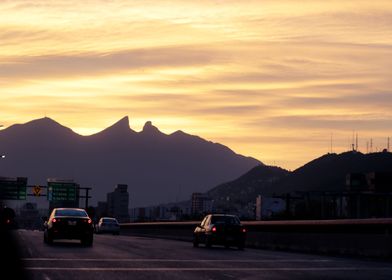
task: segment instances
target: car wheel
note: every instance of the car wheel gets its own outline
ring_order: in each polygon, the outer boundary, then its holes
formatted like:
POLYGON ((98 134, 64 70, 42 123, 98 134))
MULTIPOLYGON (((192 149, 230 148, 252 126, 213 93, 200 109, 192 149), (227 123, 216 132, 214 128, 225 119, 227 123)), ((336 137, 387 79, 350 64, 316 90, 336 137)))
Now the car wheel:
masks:
POLYGON ((91 247, 93 244, 93 238, 91 235, 90 237, 86 237, 81 239, 81 242, 83 246, 86 246, 91 247))
POLYGON ((53 243, 53 237, 48 233, 50 232, 47 232, 46 239, 46 243, 50 245, 54 244, 53 243))
POLYGON ((205 245, 207 248, 211 248, 212 247, 212 243, 210 237, 207 236, 205 240, 205 245))
POLYGON ((194 236, 193 243, 193 247, 195 247, 195 248, 199 246, 199 241, 197 236, 194 236))

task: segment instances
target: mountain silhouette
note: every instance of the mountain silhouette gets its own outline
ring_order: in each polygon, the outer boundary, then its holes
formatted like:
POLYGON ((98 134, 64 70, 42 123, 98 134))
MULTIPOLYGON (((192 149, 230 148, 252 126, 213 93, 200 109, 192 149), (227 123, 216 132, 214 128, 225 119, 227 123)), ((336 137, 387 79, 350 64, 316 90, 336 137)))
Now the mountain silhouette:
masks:
POLYGON ((45 184, 47 178, 71 178, 84 187, 92 187, 93 204, 100 200, 106 200, 106 193, 113 190, 115 184, 124 183, 129 185, 130 201, 130 207, 144 206, 168 202, 178 199, 188 199, 192 192, 206 192, 209 186, 234 179, 255 166, 261 164, 258 160, 237 154, 225 146, 179 131, 169 134, 164 134, 149 121, 144 126, 142 131, 136 132, 130 128, 128 116, 124 118, 99 133, 88 136, 82 136, 63 126, 50 118, 44 118, 32 121, 25 124, 18 124, 0 131, 0 147, 7 156, 1 163, 0 176, 24 176, 29 178, 29 184, 45 184))
POLYGON ((228 200, 233 203, 243 205, 245 205, 250 202, 254 202, 258 194, 263 193, 265 189, 273 189, 277 183, 290 174, 290 172, 279 167, 262 165, 258 165, 235 180, 221 184, 215 187, 207 192, 208 196, 213 199, 217 205, 226 204, 228 200))
POLYGON ((392 172, 392 153, 386 152, 365 154, 354 151, 350 151, 339 154, 327 154, 320 157, 291 172, 277 167, 262 165, 255 167, 235 180, 221 184, 209 190, 207 194, 219 204, 227 204, 228 197, 231 203, 245 205, 250 202, 254 202, 257 195, 271 196, 278 195, 300 191, 342 191, 346 190, 346 174, 351 173, 384 172, 392 172))
POLYGON ((351 173, 384 172, 392 172, 392 153, 388 152, 382 152, 365 154, 355 151, 349 151, 339 154, 332 153, 324 155, 314 160, 295 170, 283 179, 272 189, 265 191, 269 194, 276 193, 284 193, 296 191, 341 191, 346 190, 346 174, 351 173))

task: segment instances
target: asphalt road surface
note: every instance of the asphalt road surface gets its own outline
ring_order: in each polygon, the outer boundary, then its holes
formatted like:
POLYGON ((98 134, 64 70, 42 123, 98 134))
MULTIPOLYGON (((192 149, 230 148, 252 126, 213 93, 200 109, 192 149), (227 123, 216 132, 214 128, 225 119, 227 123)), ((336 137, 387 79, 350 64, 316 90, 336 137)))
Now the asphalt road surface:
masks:
MULTIPOLYGON (((51 246, 43 243, 43 232, 35 231, 19 230, 15 232, 20 243, 22 259, 24 263, 27 275, 33 280, 80 279, 108 280, 125 279, 182 279, 320 279, 392 279, 392 262, 367 260, 283 252, 249 249, 242 251, 235 249, 226 249, 218 246, 210 249, 203 247, 193 248, 191 242, 186 242, 127 236, 95 235, 93 247, 82 247, 79 241, 57 241, 51 246)), ((1 279, 8 279, 3 274, 1 279)))

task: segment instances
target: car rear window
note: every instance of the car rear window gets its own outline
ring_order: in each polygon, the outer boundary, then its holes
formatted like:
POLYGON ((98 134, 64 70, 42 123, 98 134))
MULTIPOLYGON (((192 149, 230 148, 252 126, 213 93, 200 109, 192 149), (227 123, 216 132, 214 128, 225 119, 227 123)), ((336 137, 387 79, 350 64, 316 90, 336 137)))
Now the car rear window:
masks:
POLYGON ((87 213, 83 210, 69 209, 60 209, 55 211, 55 216, 71 216, 84 217, 88 217, 87 213))
POLYGON ((118 222, 114 219, 103 219, 102 222, 107 223, 112 223, 116 224, 118 222))
POLYGON ((240 219, 239 221, 238 217, 230 216, 213 216, 211 220, 211 223, 214 224, 233 224, 235 225, 240 224, 240 219))

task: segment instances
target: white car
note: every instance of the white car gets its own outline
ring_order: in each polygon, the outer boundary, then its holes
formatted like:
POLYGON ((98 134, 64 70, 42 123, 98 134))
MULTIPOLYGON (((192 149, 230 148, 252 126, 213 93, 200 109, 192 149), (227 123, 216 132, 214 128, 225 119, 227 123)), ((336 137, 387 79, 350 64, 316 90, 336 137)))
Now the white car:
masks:
POLYGON ((108 217, 102 217, 97 224, 95 229, 96 233, 111 233, 115 235, 119 235, 120 231, 120 227, 118 222, 117 219, 108 217))

